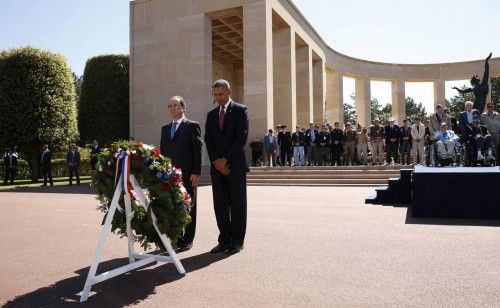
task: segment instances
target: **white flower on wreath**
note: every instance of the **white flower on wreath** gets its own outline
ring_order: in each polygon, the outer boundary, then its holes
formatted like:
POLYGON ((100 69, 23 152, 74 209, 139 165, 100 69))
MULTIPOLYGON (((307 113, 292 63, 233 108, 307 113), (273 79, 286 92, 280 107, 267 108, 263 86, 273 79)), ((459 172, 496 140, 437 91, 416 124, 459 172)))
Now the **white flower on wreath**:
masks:
POLYGON ((153 146, 145 144, 143 144, 142 147, 147 150, 152 150, 155 148, 153 146))

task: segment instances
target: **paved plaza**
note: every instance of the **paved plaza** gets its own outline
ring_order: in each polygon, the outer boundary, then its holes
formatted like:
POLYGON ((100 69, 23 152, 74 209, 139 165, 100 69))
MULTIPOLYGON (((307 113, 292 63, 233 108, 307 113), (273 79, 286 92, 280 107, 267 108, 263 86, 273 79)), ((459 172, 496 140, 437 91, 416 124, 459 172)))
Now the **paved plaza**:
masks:
MULTIPOLYGON (((98 307, 115 307, 133 305, 144 307, 233 307, 348 306, 365 307, 392 306, 415 307, 500 307, 500 223, 492 221, 457 220, 418 220, 410 218, 405 207, 364 205, 364 199, 375 192, 373 187, 248 187, 248 227, 244 251, 233 256, 214 255, 207 252, 216 244, 217 234, 210 185, 199 189, 198 226, 193 250, 179 254, 187 274, 180 277, 172 264, 157 264, 117 277, 94 286, 87 304, 77 303, 98 237, 102 215, 94 209, 98 204, 90 188, 83 187, 58 187, 44 190, 36 188, 0 193, 0 305, 7 307, 55 307, 72 305, 98 307)), ((112 234, 108 241, 99 272, 127 262, 127 241, 112 234)))

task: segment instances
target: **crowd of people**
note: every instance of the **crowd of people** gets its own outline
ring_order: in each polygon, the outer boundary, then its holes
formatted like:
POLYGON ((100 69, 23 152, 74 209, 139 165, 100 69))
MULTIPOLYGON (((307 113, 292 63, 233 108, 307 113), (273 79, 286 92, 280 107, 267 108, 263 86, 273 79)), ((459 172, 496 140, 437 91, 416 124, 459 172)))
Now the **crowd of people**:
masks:
POLYGON ((396 123, 394 118, 389 118, 387 123, 381 124, 378 119, 374 119, 373 124, 368 127, 364 127, 359 123, 355 125, 349 122, 342 126, 336 121, 333 126, 328 124, 320 125, 310 123, 308 128, 297 126, 293 132, 289 131, 285 125, 277 125, 275 130, 271 129, 261 138, 257 138, 250 143, 252 151, 252 166, 328 166, 376 164, 397 164, 408 165, 425 164, 426 154, 431 146, 435 147, 437 156, 444 159, 451 158, 455 154, 456 146, 462 142, 467 142, 470 154, 469 165, 476 165, 478 161, 496 159, 499 148, 500 116, 494 109, 493 103, 488 103, 486 112, 482 113, 472 108, 474 103, 467 101, 462 112, 457 119, 451 116, 449 110, 438 103, 434 113, 424 120, 416 117, 414 123, 410 123, 406 118, 400 123, 396 123))

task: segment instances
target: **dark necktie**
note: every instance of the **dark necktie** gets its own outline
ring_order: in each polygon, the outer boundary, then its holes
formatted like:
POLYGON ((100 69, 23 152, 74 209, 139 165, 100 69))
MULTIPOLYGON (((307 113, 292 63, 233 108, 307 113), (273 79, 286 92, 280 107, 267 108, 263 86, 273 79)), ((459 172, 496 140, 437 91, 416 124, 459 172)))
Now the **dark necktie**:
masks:
POLYGON ((419 126, 417 126, 417 133, 419 133, 419 126))
POLYGON ((219 121, 220 129, 222 130, 224 122, 225 113, 224 108, 225 110, 225 106, 222 106, 220 110, 219 117, 219 121))
POLYGON ((171 139, 173 139, 174 135, 175 135, 177 122, 173 122, 171 126, 171 130, 170 135, 171 133, 171 139))

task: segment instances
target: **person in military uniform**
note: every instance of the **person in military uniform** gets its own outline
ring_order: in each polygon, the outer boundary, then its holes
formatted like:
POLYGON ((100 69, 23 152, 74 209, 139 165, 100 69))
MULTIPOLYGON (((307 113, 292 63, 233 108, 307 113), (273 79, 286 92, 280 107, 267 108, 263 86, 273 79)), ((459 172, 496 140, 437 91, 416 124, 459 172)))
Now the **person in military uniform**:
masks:
POLYGON ((324 166, 328 165, 329 155, 330 138, 330 134, 327 130, 325 125, 321 125, 321 130, 319 133, 319 151, 318 149, 319 154, 318 165, 324 165, 324 166))
POLYGON ((341 156, 343 152, 343 148, 344 134, 340 126, 339 122, 335 122, 334 124, 334 128, 330 133, 330 139, 331 165, 333 166, 338 165, 336 166, 341 166, 341 156))
POLYGON ((386 163, 391 165, 392 159, 396 165, 399 163, 399 156, 398 152, 400 137, 401 132, 399 126, 395 124, 395 119, 392 117, 388 119, 389 124, 385 126, 384 132, 386 141, 386 163))
POLYGON ((346 128, 344 134, 344 165, 354 165, 355 161, 354 160, 356 148, 356 143, 357 135, 356 131, 352 129, 352 126, 350 122, 346 123, 346 128))
POLYGON ((308 166, 313 166, 317 164, 318 149, 317 142, 318 134, 318 130, 315 129, 313 123, 310 123, 310 126, 308 130, 306 130, 306 134, 307 154, 307 162, 308 166))

